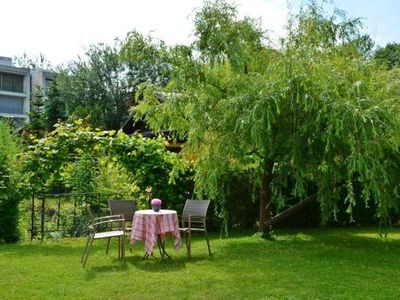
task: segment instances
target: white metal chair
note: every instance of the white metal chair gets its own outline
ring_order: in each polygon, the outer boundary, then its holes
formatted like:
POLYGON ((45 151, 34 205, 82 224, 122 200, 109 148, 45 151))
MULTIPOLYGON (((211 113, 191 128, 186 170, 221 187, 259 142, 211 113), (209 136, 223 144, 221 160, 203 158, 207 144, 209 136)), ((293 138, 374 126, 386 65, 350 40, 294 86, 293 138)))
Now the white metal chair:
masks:
MULTIPOLYGON (((123 215, 113 215, 109 216, 94 218, 90 221, 88 239, 83 253, 81 258, 81 262, 84 268, 85 267, 92 244, 95 239, 108 239, 108 244, 111 238, 117 237, 119 242, 118 245, 118 259, 124 259, 125 253, 124 247, 125 239, 125 220, 123 215)), ((106 252, 108 254, 108 246, 106 252)), ((87 209, 90 210, 90 208, 87 209)))

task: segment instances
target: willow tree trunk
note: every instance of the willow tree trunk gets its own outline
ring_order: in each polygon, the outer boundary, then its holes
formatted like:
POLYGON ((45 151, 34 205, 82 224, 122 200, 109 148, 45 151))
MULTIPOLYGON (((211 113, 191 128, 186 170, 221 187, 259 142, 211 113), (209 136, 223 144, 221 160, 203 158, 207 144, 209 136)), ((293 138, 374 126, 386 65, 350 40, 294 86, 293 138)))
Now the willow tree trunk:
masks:
POLYGON ((272 192, 271 187, 272 179, 273 161, 267 161, 264 165, 264 171, 261 183, 260 194, 259 218, 259 226, 258 231, 263 233, 263 235, 266 234, 264 224, 269 220, 271 216, 270 211, 270 205, 272 198, 272 192))
POLYGON ((310 204, 316 201, 317 199, 317 193, 314 194, 307 197, 301 201, 291 206, 285 210, 281 212, 272 218, 267 219, 265 223, 263 224, 265 229, 265 230, 269 230, 269 228, 275 224, 280 223, 286 219, 294 215, 300 211, 305 209, 310 204))

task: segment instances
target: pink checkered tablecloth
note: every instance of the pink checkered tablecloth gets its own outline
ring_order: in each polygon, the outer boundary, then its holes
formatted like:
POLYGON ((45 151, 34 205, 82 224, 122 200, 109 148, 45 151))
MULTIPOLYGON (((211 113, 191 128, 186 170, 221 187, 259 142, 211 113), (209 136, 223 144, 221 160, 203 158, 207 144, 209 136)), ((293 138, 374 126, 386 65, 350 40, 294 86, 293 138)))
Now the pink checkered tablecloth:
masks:
POLYGON ((140 210, 135 212, 133 219, 133 222, 131 234, 131 245, 138 241, 145 241, 145 251, 149 254, 151 254, 155 245, 156 245, 158 236, 164 239, 169 234, 175 238, 174 245, 175 249, 180 248, 181 246, 181 240, 177 212, 173 210, 160 210, 159 212, 155 212, 152 210, 140 210))

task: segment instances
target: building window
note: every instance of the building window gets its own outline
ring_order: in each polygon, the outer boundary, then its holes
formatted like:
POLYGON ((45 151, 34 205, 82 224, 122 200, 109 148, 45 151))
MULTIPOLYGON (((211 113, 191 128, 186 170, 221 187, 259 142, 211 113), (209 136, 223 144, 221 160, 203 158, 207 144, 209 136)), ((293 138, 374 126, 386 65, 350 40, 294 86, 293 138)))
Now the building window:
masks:
POLYGON ((22 98, 5 95, 0 96, 0 114, 4 113, 9 114, 24 114, 24 112, 23 108, 24 102, 22 98))
POLYGON ((45 78, 45 95, 47 96, 49 92, 50 85, 53 83, 53 79, 49 78, 45 78))
POLYGON ((4 73, 0 73, 0 90, 6 91, 13 92, 23 93, 23 82, 24 76, 20 75, 4 73))

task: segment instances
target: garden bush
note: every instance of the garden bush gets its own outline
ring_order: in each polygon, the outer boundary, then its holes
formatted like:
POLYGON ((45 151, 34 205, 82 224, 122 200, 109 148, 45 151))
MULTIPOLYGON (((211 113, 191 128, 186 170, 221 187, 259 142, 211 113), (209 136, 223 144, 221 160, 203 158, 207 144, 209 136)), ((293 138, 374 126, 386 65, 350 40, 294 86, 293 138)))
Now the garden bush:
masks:
POLYGON ((113 194, 115 199, 134 199, 139 207, 140 207, 146 204, 148 199, 146 191, 141 191, 139 187, 132 181, 127 171, 117 160, 115 156, 104 154, 97 159, 98 164, 97 167, 97 174, 94 180, 94 183, 96 188, 96 192, 103 195, 108 195, 113 194))
POLYGON ((186 199, 193 198, 193 170, 189 162, 180 157, 179 154, 171 152, 166 149, 166 143, 165 139, 161 137, 154 139, 144 138, 140 136, 129 136, 121 133, 116 137, 111 140, 111 148, 118 160, 127 171, 131 180, 139 187, 141 191, 147 193, 148 201, 152 198, 159 198, 163 200, 163 208, 172 208, 178 211, 182 210, 186 199))
POLYGON ((20 149, 17 138, 12 133, 10 128, 5 121, 0 120, 0 242, 15 242, 19 240, 18 219, 18 206, 20 199, 20 194, 18 189, 20 164, 17 159, 17 154, 19 153, 20 149))
MULTIPOLYGON (((166 148, 166 142, 164 138, 152 139, 147 139, 140 136, 127 136, 121 132, 117 134, 113 131, 102 131, 98 129, 93 129, 86 125, 84 120, 78 120, 71 124, 63 123, 57 124, 55 130, 43 138, 31 140, 22 160, 24 163, 25 187, 29 196, 44 194, 70 193, 75 194, 76 205, 81 206, 84 202, 91 204, 92 209, 107 207, 107 199, 134 199, 137 203, 139 209, 148 208, 150 198, 155 197, 163 199, 163 208, 170 208, 181 211, 186 199, 193 197, 193 173, 189 163, 182 159, 175 153, 169 152, 166 148), (100 196, 101 201, 92 202, 85 200, 83 196, 76 196, 82 193, 93 193, 100 196)), ((85 220, 84 212, 78 210, 78 215, 73 218, 85 220)), ((67 234, 76 234, 74 229, 67 234)))

